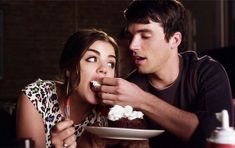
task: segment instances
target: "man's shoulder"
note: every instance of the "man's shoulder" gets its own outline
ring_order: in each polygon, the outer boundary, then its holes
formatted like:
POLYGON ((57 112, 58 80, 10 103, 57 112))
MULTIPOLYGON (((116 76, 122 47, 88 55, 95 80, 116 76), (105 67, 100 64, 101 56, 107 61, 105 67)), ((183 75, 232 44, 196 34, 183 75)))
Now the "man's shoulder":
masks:
POLYGON ((183 60, 192 61, 202 61, 209 60, 212 58, 208 56, 207 55, 199 57, 197 53, 194 51, 187 51, 179 53, 180 55, 183 59, 183 60))
POLYGON ((221 66, 221 65, 218 61, 207 55, 206 55, 199 57, 197 53, 194 51, 184 51, 186 52, 181 52, 180 55, 181 56, 184 63, 184 64, 188 64, 192 66, 195 65, 200 66, 200 65, 204 67, 206 65, 214 65, 221 66))
POLYGON ((204 75, 202 76, 208 75, 212 75, 216 73, 221 73, 219 74, 225 73, 225 70, 222 64, 216 60, 211 57, 207 55, 206 55, 199 57, 196 52, 192 51, 186 51, 188 52, 184 52, 180 53, 180 54, 182 58, 182 66, 184 70, 182 71, 191 71, 189 72, 194 74, 193 75, 196 73, 199 75, 204 75))

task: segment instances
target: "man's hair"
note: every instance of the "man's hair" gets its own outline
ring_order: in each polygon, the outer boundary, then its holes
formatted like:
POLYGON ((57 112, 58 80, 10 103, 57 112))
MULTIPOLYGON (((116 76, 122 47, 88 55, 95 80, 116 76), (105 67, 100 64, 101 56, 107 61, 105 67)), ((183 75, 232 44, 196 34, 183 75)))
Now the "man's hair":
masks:
POLYGON ((187 18, 186 11, 184 7, 179 1, 175 0, 134 0, 128 7, 124 12, 124 15, 126 19, 128 25, 132 23, 141 23, 146 24, 150 23, 150 20, 155 22, 160 23, 163 28, 165 34, 165 38, 168 42, 170 38, 175 32, 180 32, 182 35, 182 42, 185 42, 185 40, 187 29, 187 18))

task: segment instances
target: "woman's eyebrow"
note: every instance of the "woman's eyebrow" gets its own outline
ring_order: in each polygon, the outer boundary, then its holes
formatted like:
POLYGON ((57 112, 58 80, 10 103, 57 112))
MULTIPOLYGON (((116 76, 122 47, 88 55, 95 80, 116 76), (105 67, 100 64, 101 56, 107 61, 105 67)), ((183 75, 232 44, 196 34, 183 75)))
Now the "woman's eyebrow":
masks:
POLYGON ((100 52, 94 49, 88 48, 87 51, 90 51, 95 53, 99 55, 100 55, 100 52))
MULTIPOLYGON (((100 55, 100 52, 94 49, 90 48, 88 48, 87 51, 90 51, 95 53, 99 55, 100 55)), ((107 56, 115 59, 116 59, 116 56, 114 55, 109 55, 107 56)))

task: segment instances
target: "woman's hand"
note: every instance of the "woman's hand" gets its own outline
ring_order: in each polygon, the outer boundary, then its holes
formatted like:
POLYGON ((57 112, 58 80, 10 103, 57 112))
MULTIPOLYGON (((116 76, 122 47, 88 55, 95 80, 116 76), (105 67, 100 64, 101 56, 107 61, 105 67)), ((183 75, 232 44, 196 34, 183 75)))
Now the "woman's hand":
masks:
POLYGON ((71 148, 76 148, 77 144, 76 141, 75 128, 73 126, 73 121, 68 119, 65 120, 58 123, 52 128, 51 133, 51 137, 52 145, 56 148, 62 148, 66 147, 71 148))

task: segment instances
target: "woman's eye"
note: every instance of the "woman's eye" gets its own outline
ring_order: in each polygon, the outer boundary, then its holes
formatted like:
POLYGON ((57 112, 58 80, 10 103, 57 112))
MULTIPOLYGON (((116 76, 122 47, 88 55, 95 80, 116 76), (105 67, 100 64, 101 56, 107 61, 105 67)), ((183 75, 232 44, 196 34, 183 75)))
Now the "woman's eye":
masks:
POLYGON ((115 63, 114 62, 110 62, 109 61, 108 66, 112 68, 112 69, 115 68, 115 63))
POLYGON ((95 57, 90 57, 86 59, 86 61, 91 62, 96 62, 97 60, 97 58, 95 57))

